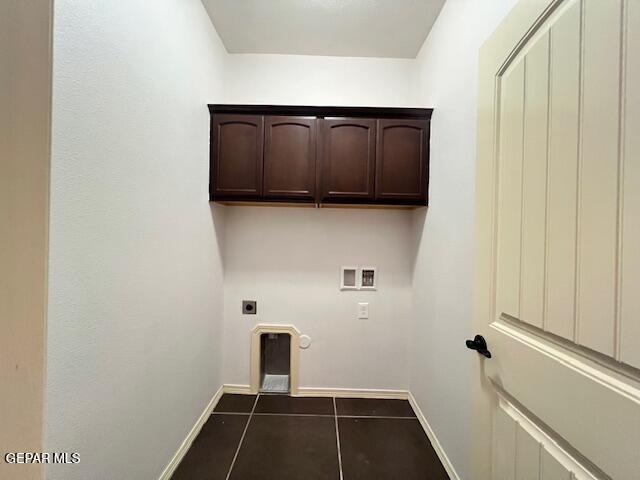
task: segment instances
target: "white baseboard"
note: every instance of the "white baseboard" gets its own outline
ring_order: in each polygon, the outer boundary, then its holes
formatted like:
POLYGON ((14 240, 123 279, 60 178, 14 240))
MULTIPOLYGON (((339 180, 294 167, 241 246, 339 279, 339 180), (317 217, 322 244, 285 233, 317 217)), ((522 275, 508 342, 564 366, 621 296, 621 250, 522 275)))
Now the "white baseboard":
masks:
POLYGON ((408 399, 422 427, 430 441, 434 449, 451 480, 460 480, 460 478, 437 438, 435 434, 418 405, 414 396, 409 391, 408 395, 408 399))
MULTIPOLYGON (((321 397, 343 397, 366 398, 395 399, 400 399, 404 400, 408 399, 409 392, 405 390, 391 390, 383 389, 379 390, 373 389, 357 389, 335 388, 329 388, 299 387, 297 396, 302 397, 314 396, 321 397)), ((223 387, 224 393, 239 394, 250 394, 251 390, 249 385, 233 384, 225 384, 223 387)))
POLYGON ((224 393, 233 394, 251 394, 251 389, 249 385, 233 384, 224 384, 222 387, 224 393))
POLYGON ((171 460, 160 475, 159 480, 169 480, 187 452, 193 442, 208 419, 223 393, 225 394, 224 387, 220 387, 216 392, 184 440, 171 460))
POLYGON ((298 396, 338 397, 370 398, 387 399, 398 399, 407 400, 408 398, 409 392, 405 390, 389 390, 383 389, 379 390, 373 389, 357 389, 335 388, 325 388, 299 387, 298 392, 298 396))

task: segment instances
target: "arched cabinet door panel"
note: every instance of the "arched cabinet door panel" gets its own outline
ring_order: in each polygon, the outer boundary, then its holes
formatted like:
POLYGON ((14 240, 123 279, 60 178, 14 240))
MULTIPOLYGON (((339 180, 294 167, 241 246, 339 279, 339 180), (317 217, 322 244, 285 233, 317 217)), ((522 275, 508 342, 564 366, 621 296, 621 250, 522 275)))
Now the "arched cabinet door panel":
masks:
POLYGON ((375 172, 374 168, 375 156, 376 120, 363 118, 341 118, 332 117, 321 120, 321 139, 319 143, 320 151, 321 167, 319 172, 321 196, 321 201, 342 201, 353 200, 358 201, 373 200, 375 172))
POLYGON ((429 139, 429 124, 426 120, 394 119, 378 119, 376 162, 376 200, 380 201, 418 203, 426 204, 427 198, 429 139))
POLYGON ((259 115, 249 115, 219 114, 213 118, 211 126, 211 165, 210 194, 213 199, 222 198, 258 198, 262 193, 263 141, 263 117, 259 115))
POLYGON ((314 200, 316 191, 316 117, 290 116, 266 116, 265 122, 264 169, 263 196, 268 199, 314 200))

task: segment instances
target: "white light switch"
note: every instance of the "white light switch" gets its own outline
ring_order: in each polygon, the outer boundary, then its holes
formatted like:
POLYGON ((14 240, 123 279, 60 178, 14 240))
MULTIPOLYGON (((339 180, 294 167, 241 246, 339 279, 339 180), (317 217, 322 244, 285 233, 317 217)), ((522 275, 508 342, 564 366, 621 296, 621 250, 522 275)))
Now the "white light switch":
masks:
POLYGON ((368 302, 366 303, 358 303, 358 310, 357 308, 358 313, 357 318, 360 319, 368 319, 369 317, 369 304, 368 302))

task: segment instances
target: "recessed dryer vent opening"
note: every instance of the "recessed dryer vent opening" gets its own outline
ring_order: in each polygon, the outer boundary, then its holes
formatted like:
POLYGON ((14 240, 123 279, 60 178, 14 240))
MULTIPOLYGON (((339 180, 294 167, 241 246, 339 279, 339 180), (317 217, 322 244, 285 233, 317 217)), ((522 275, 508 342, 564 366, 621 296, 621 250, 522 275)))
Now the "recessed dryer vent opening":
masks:
POLYGON ((260 392, 279 393, 288 393, 293 396, 298 396, 298 384, 300 351, 300 333, 295 326, 280 324, 257 324, 251 332, 250 388, 250 392, 256 394, 260 392))
POLYGON ((291 361, 290 357, 291 345, 291 336, 287 333, 262 333, 260 340, 260 391, 274 393, 288 393, 290 390, 290 375, 291 361))

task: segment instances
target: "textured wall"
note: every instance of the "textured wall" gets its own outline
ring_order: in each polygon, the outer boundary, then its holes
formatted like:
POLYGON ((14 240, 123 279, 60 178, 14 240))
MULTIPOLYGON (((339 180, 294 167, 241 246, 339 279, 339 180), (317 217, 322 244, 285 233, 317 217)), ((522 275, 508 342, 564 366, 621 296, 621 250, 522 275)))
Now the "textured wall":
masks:
POLYGON ((293 324, 313 341, 311 347, 300 352, 300 387, 392 389, 406 389, 408 382, 407 371, 408 319, 411 296, 411 267, 414 259, 411 244, 411 212, 394 210, 329 209, 261 207, 226 207, 224 382, 248 385, 250 332, 257 323, 293 324), (378 291, 340 291, 340 266, 378 266, 378 291), (242 299, 258 300, 257 315, 241 315, 242 299), (370 302, 370 319, 361 321, 356 318, 358 302, 370 302))
POLYGON ((229 55, 225 78, 225 102, 233 103, 324 105, 403 106, 412 106, 414 101, 412 87, 416 61, 405 59, 310 56, 298 55, 236 54, 229 55))
POLYGON ((207 192, 208 160, 208 102, 220 99, 220 81, 225 52, 199 0, 161 0, 152 5, 142 0, 83 1, 61 0, 55 2, 52 171, 51 186, 50 252, 46 448, 53 451, 78 451, 82 457, 79 465, 49 465, 46 470, 48 479, 156 479, 221 384, 222 267, 218 241, 221 227, 220 208, 210 209, 207 192))
POLYGON ((431 134, 430 206, 427 211, 416 211, 414 218, 414 238, 417 243, 417 254, 413 284, 413 314, 411 318, 410 389, 461 478, 473 480, 469 464, 471 433, 470 415, 472 402, 470 383, 473 357, 464 346, 464 340, 472 337, 472 264, 474 212, 475 142, 477 95, 477 60, 479 48, 516 0, 494 0, 487 2, 472 0, 448 0, 417 58, 416 93, 418 104, 434 107, 431 134))

